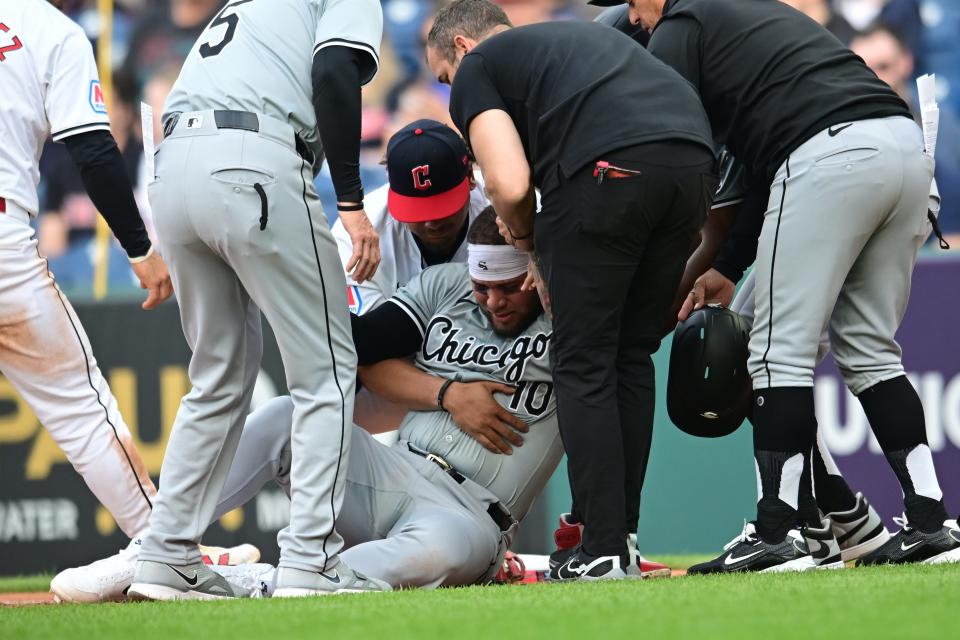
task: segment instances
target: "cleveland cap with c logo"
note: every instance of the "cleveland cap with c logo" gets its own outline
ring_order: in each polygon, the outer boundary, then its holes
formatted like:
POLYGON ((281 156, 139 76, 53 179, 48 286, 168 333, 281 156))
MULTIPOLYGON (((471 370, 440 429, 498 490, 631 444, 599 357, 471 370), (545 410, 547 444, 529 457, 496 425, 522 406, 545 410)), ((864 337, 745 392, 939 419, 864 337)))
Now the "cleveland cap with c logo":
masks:
POLYGON ((393 217, 402 222, 424 222, 447 217, 460 211, 468 203, 470 190, 469 176, 471 169, 468 152, 465 143, 453 129, 437 121, 423 119, 412 122, 396 133, 388 142, 386 159, 389 183, 388 210, 393 217))

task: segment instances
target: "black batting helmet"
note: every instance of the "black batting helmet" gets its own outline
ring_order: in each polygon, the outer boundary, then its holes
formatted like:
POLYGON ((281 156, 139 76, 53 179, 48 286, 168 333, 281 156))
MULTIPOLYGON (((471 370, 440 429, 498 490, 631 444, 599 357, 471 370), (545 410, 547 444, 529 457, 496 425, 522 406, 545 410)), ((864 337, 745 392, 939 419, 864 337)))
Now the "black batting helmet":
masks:
POLYGON ((747 365, 750 324, 736 313, 719 305, 709 305, 694 312, 676 328, 673 339, 668 378, 667 405, 669 416, 675 425, 688 434, 701 437, 720 437, 730 434, 738 428, 746 417, 751 405, 752 387, 747 365))

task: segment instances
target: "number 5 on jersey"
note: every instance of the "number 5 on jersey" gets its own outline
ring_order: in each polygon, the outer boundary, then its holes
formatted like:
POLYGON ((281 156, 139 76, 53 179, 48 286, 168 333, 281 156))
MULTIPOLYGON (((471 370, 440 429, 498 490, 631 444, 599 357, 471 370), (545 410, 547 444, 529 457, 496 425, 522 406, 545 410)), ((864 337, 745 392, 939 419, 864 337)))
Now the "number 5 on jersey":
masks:
POLYGON ((227 14, 228 10, 232 9, 240 5, 253 1, 254 0, 237 0, 227 4, 217 15, 212 21, 206 30, 209 31, 221 25, 227 25, 226 30, 221 40, 217 44, 206 43, 202 44, 199 50, 200 55, 204 58, 212 57, 220 54, 227 45, 231 42, 234 37, 236 29, 239 23, 239 16, 234 13, 227 14))

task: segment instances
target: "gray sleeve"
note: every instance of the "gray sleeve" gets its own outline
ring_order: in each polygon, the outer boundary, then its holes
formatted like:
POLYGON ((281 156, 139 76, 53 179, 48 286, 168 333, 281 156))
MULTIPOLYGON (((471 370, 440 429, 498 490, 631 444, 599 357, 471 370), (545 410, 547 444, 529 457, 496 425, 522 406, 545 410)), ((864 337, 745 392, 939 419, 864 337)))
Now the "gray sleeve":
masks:
POLYGON ((314 55, 323 48, 334 46, 341 46, 359 50, 368 54, 370 64, 365 67, 361 84, 369 83, 377 73, 380 64, 379 53, 383 27, 383 17, 379 0, 326 0, 322 5, 322 12, 319 17, 315 38, 314 55))
POLYGON ((422 334, 426 333, 426 327, 432 317, 454 302, 463 295, 468 293, 469 289, 466 265, 460 264, 445 264, 429 267, 398 290, 390 301, 400 307, 419 327, 422 334))

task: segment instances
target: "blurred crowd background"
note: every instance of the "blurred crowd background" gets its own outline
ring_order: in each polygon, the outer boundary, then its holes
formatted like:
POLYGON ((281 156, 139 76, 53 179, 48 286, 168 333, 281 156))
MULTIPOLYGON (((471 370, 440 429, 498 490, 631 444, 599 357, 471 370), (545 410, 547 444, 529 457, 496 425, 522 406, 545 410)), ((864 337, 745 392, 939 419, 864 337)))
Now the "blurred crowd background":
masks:
MULTIPOLYGON (((943 198, 941 226, 956 251, 960 246, 960 0, 784 0, 822 24, 861 57, 917 111, 915 77, 925 73, 936 73, 941 114, 936 173, 943 198)), ((113 92, 109 102, 113 133, 126 160, 148 228, 153 233, 147 198, 139 102, 151 104, 155 113, 154 136, 160 140, 159 117, 166 96, 176 78, 182 60, 213 15, 225 4, 224 0, 115 0, 111 61, 113 92)), ((384 14, 384 40, 378 77, 364 89, 362 140, 362 177, 367 193, 387 181, 380 161, 391 133, 416 118, 431 118, 449 123, 448 88, 436 82, 425 65, 423 43, 433 15, 442 0, 381 0, 384 14)), ((37 222, 40 245, 63 289, 81 296, 91 291, 94 274, 96 211, 83 189, 79 174, 62 145, 47 143, 41 162, 41 211, 37 222)), ((516 26, 550 20, 591 19, 599 12, 581 0, 498 0, 516 26)), ((103 32, 95 0, 65 0, 63 10, 83 27, 95 47, 103 32)), ((135 286, 122 249, 114 242, 110 249, 108 278, 110 293, 128 291, 135 286)), ((333 188, 325 169, 316 180, 326 211, 335 213, 333 188)))

